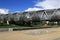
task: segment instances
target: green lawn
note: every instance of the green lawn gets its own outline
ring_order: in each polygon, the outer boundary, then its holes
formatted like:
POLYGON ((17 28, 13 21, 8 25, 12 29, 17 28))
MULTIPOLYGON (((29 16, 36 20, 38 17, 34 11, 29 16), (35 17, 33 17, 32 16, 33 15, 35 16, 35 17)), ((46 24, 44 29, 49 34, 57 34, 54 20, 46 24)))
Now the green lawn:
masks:
POLYGON ((38 22, 35 22, 31 25, 33 26, 26 26, 22 25, 24 26, 12 24, 7 25, 6 23, 4 24, 0 24, 0 28, 20 28, 31 27, 40 27, 44 28, 45 27, 50 27, 48 28, 53 27, 60 27, 60 22, 58 26, 58 24, 56 25, 52 23, 47 24, 38 22))
POLYGON ((29 26, 23 26, 12 24, 9 25, 5 24, 0 24, 0 28, 11 28, 22 27, 31 27, 29 26))

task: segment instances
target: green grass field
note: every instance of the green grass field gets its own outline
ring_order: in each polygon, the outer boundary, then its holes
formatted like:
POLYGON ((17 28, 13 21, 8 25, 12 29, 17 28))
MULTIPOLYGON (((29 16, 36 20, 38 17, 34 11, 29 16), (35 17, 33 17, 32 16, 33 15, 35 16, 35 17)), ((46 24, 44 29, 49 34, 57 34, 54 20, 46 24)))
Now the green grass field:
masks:
POLYGON ((7 25, 8 24, 3 24, 1 25, 0 23, 0 28, 11 28, 22 27, 30 27, 28 26, 22 26, 13 24, 7 25))
POLYGON ((22 27, 50 27, 48 28, 53 27, 60 27, 60 22, 59 24, 55 24, 51 22, 52 23, 47 24, 38 22, 35 22, 31 25, 33 26, 27 25, 21 25, 11 24, 7 25, 6 23, 2 24, 0 24, 0 28, 11 28, 22 27))

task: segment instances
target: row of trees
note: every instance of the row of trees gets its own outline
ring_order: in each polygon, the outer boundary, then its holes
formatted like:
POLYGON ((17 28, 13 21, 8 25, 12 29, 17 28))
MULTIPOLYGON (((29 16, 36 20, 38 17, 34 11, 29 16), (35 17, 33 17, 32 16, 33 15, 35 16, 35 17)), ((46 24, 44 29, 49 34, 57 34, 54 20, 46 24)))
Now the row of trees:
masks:
POLYGON ((26 24, 27 26, 27 24, 30 25, 33 23, 31 22, 38 22, 47 20, 50 21, 60 21, 60 10, 52 10, 54 11, 50 10, 48 11, 53 11, 51 13, 46 11, 47 10, 41 10, 43 11, 30 12, 24 12, 20 14, 16 13, 12 14, 0 14, 0 23, 7 23, 8 25, 11 24, 17 24, 21 25, 19 24, 24 25, 26 24), (49 13, 50 13, 50 14, 49 15, 49 13))

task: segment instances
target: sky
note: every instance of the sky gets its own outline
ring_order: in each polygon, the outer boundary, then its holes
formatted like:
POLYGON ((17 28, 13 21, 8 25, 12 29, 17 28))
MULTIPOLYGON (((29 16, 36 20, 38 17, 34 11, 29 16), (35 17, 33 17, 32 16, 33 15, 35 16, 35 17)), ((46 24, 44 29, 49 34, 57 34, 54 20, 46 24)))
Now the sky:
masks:
POLYGON ((7 14, 11 12, 17 12, 30 11, 35 11, 45 9, 51 9, 60 8, 60 0, 0 0, 0 14, 7 14))

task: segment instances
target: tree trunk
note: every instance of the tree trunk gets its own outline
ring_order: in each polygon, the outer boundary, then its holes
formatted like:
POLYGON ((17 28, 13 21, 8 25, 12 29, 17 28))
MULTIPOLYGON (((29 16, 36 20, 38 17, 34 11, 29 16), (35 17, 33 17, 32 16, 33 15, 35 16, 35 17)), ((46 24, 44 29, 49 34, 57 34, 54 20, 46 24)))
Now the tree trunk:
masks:
POLYGON ((9 25, 9 21, 7 19, 7 25, 9 25))

